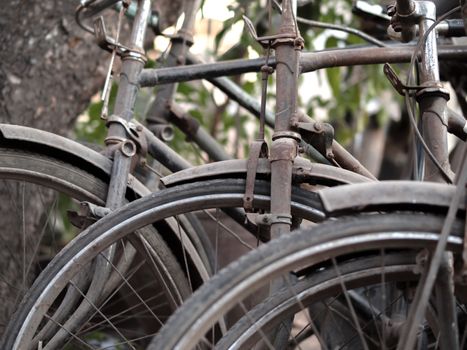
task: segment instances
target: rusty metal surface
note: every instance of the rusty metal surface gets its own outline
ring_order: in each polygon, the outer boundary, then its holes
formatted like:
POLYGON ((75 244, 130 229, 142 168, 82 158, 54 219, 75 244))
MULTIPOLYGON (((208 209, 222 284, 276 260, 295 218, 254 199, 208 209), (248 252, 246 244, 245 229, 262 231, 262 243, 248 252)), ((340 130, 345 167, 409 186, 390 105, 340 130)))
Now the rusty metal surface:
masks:
MULTIPOLYGON (((197 11, 200 6, 200 0, 183 1, 183 11, 185 15, 181 28, 177 32, 171 39, 170 49, 164 60, 164 66, 170 69, 173 67, 184 65, 186 61, 186 55, 193 43, 193 34, 195 27, 195 20, 197 11)), ((150 130, 155 130, 159 125, 169 126, 170 110, 177 87, 176 83, 161 85, 157 92, 156 97, 149 110, 146 120, 150 130)))
MULTIPOLYGON (((368 47, 335 49, 313 52, 306 52, 301 54, 300 61, 301 73, 312 72, 320 69, 343 66, 378 64, 391 63, 406 63, 410 61, 413 52, 414 46, 410 45, 396 45, 391 47, 383 48, 368 47)), ((149 69, 144 69, 140 75, 139 82, 142 87, 147 87, 170 83, 203 79, 208 79, 238 75, 250 72, 259 72, 261 67, 265 64, 265 58, 257 58, 259 59, 239 60, 233 60, 214 63, 196 64, 189 66, 185 66, 169 68, 149 69)), ((457 60, 462 61, 467 58, 467 46, 463 45, 447 45, 438 47, 438 55, 440 60, 457 60)), ((276 57, 270 57, 270 66, 276 67, 276 57)))
POLYGON ((260 159, 267 159, 268 155, 268 150, 267 143, 263 140, 257 140, 253 141, 250 147, 250 154, 246 166, 247 167, 246 180, 245 192, 243 200, 243 205, 246 212, 252 212, 252 205, 254 197, 254 188, 257 172, 258 163, 260 159))
POLYGON ((232 158, 226 151, 224 147, 218 143, 216 139, 212 135, 208 133, 204 127, 200 126, 199 122, 181 107, 175 103, 171 103, 170 108, 170 115, 169 120, 174 124, 182 131, 186 134, 188 140, 192 141, 208 154, 209 158, 214 161, 218 161, 227 160, 232 158))
POLYGON ((296 158, 294 163, 293 174, 294 180, 298 183, 309 183, 321 185, 325 184, 328 185, 349 184, 356 183, 366 183, 374 181, 367 177, 344 169, 322 164, 314 163, 307 161, 303 163, 297 160, 304 158, 296 158), (303 174, 303 179, 300 178, 303 174))
MULTIPOLYGON (((178 184, 197 181, 203 179, 215 177, 223 177, 233 176, 239 174, 246 174, 246 166, 247 162, 246 158, 241 160, 230 160, 206 164, 190 168, 161 178, 161 181, 167 188, 178 184)), ((268 174, 270 170, 269 162, 261 159, 258 163, 257 172, 259 174, 268 174)))
MULTIPOLYGON (((430 206, 440 208, 448 208, 455 190, 455 186, 445 184, 425 182, 403 181, 387 181, 362 184, 356 184, 325 189, 318 191, 324 207, 327 213, 331 215, 340 212, 348 210, 355 210, 364 211, 365 208, 392 205, 397 205, 400 209, 405 205, 415 205, 423 207, 430 206)), ((463 203, 460 209, 465 209, 465 203, 463 203)))
MULTIPOLYGON (((419 97, 419 104, 421 113, 423 132, 423 136, 428 147, 446 174, 451 175, 451 168, 449 163, 447 133, 446 106, 449 95, 443 94, 442 91, 426 92, 419 97)), ((424 178, 426 181, 447 182, 440 170, 431 159, 430 157, 425 156, 425 167, 424 178)))
MULTIPOLYGON (((41 130, 22 126, 7 124, 0 124, 0 132, 4 140, 9 140, 9 142, 22 142, 29 145, 29 149, 33 150, 39 148, 45 147, 50 148, 52 154, 66 154, 62 157, 67 160, 78 158, 80 164, 89 164, 93 167, 98 169, 106 174, 110 174, 112 163, 108 158, 97 152, 70 139, 41 130)), ((144 196, 150 193, 146 187, 134 177, 130 175, 129 182, 129 186, 138 196, 144 196)), ((0 138, 0 146, 2 142, 2 138, 0 138)))
MULTIPOLYGON (((303 158, 296 158, 294 162, 293 173, 294 182, 301 183, 321 184, 332 185, 358 183, 367 182, 372 181, 366 177, 343 169, 321 164, 312 163, 303 158)), ((242 177, 246 177, 247 167, 247 160, 231 160, 207 164, 180 171, 162 178, 161 181, 166 187, 171 187, 183 183, 198 181, 204 179, 218 177, 230 177, 235 176, 242 177)), ((264 159, 259 159, 257 169, 257 174, 264 178, 270 176, 270 164, 268 160, 264 159)))
MULTIPOLYGON (((299 31, 293 12, 293 3, 289 0, 283 0, 282 7, 281 24, 277 32, 281 37, 274 40, 271 45, 274 49, 276 54, 276 110, 274 132, 272 139, 271 154, 270 158, 271 164, 271 216, 277 218, 286 218, 291 217, 291 204, 292 172, 294 160, 298 154, 298 144, 300 137, 292 125, 292 121, 297 118, 297 107, 299 64, 300 55, 304 43, 299 31)), ((281 220, 272 220, 270 228, 271 240, 290 231, 292 222, 281 220)))
POLYGON ((332 149, 334 158, 339 165, 343 168, 353 172, 357 173, 366 177, 372 180, 376 180, 376 177, 372 174, 353 156, 342 146, 338 142, 334 141, 332 144, 332 149))
MULTIPOLYGON (((404 63, 409 62, 413 53, 414 46, 410 45, 395 45, 395 46, 384 48, 377 48, 373 47, 336 49, 312 53, 304 53, 301 58, 301 63, 302 73, 319 70, 319 69, 344 66, 365 65, 373 64, 396 63, 404 63)), ((440 46, 438 49, 438 55, 441 60, 465 60, 467 53, 467 46, 450 46, 440 46)))

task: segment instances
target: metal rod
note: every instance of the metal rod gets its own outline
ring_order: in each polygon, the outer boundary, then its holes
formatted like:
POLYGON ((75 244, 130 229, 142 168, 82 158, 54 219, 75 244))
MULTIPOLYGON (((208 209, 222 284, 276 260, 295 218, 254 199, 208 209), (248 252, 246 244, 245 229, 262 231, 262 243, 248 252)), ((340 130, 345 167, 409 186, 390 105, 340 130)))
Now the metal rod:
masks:
POLYGON ((222 146, 203 128, 199 127, 196 132, 193 136, 193 140, 202 150, 206 152, 213 161, 220 161, 232 159, 232 157, 227 154, 222 146))
POLYGON ((167 145, 156 137, 153 133, 141 124, 140 124, 143 128, 144 134, 146 138, 148 145, 148 151, 151 156, 156 159, 164 166, 172 172, 176 172, 193 166, 167 145))
POLYGON ((151 12, 151 1, 147 0, 138 0, 138 6, 134 21, 130 38, 130 47, 133 49, 138 48, 136 49, 142 50, 144 47, 144 41, 146 30, 147 20, 151 12))
MULTIPOLYGON (((302 55, 301 63, 302 73, 319 70, 319 69, 344 66, 367 65, 390 63, 409 63, 415 47, 411 45, 399 45, 386 48, 366 47, 350 49, 336 49, 312 53, 306 53, 302 55)), ((450 46, 440 46, 438 52, 439 58, 445 60, 465 60, 467 57, 467 46, 450 46)))
MULTIPOLYGON (((145 31, 150 9, 151 0, 139 0, 138 5, 138 10, 133 25, 130 42, 130 47, 141 54, 137 56, 130 54, 122 58, 122 71, 120 75, 119 87, 114 108, 114 115, 118 116, 126 121, 130 121, 133 116, 133 110, 137 92, 139 87, 137 83, 140 73, 144 66, 144 60, 142 60, 145 31)), ((113 167, 111 179, 109 185, 109 191, 106 203, 107 207, 113 210, 124 204, 124 197, 120 195, 125 192, 122 189, 126 188, 127 178, 130 171, 131 157, 124 156, 118 148, 115 152, 114 157, 119 159, 118 166, 113 167)), ((119 138, 123 139, 128 137, 125 127, 119 123, 110 123, 107 137, 114 138, 119 138)))
POLYGON ((273 46, 275 50, 277 62, 276 69, 276 110, 274 130, 270 159, 271 165, 271 214, 273 218, 270 230, 272 240, 283 234, 290 232, 291 224, 290 218, 291 184, 293 161, 297 155, 299 135, 292 131, 291 124, 297 113, 297 105, 299 66, 299 59, 303 43, 296 24, 291 0, 284 0, 279 32, 284 38, 275 42, 273 46))
MULTIPOLYGON (((226 94, 226 95, 255 116, 260 117, 260 104, 257 99, 247 93, 238 85, 227 77, 220 77, 218 78, 211 78, 207 80, 220 90, 226 94)), ((331 163, 312 146, 306 143, 302 140, 299 145, 303 149, 304 153, 317 162, 330 165, 331 163)), ((266 125, 274 129, 274 113, 268 109, 266 109, 265 118, 266 125)), ((200 64, 204 63, 201 59, 189 52, 187 56, 187 61, 193 64, 200 64)))
MULTIPOLYGON (((144 69, 140 75, 139 82, 142 87, 154 86, 162 84, 212 78, 243 74, 249 72, 255 72, 259 71, 261 66, 265 64, 265 59, 259 58, 260 59, 246 60, 234 60, 221 62, 196 65, 155 69, 144 69)), ((275 67, 275 60, 271 59, 273 62, 275 67)))
MULTIPOLYGON (((336 49, 302 54, 300 59, 301 73, 305 73, 314 71, 325 68, 344 66, 367 65, 390 63, 409 63, 414 49, 413 45, 399 45, 391 47, 383 48, 368 47, 336 49)), ((203 79, 208 79, 238 75, 250 72, 259 72, 261 67, 266 63, 264 58, 241 60, 233 60, 220 62, 168 68, 152 69, 144 69, 140 75, 139 82, 142 87, 147 87, 162 84, 203 79)), ((438 47, 438 55, 441 60, 463 60, 467 59, 467 46, 456 46, 449 45, 438 47)), ((270 65, 276 67, 276 61, 275 57, 270 57, 270 65)))
POLYGON ((189 139, 195 142, 203 151, 207 153, 212 160, 219 161, 233 159, 225 151, 224 147, 219 144, 199 123, 199 122, 190 115, 182 108, 176 104, 172 103, 170 107, 170 121, 178 127, 187 137, 189 139))
MULTIPOLYGON (((123 58, 122 71, 114 110, 114 114, 124 121, 128 121, 131 119, 138 86, 138 77, 144 65, 143 52, 143 45, 146 27, 146 21, 150 12, 150 0, 139 0, 137 12, 131 34, 130 47, 136 51, 123 58)), ((117 149, 110 148, 113 153, 113 163, 106 201, 106 207, 112 210, 124 205, 128 174, 130 173, 131 157, 124 154, 124 149, 127 137, 124 125, 117 123, 109 124, 108 137, 124 140, 119 145, 117 149)), ((76 331, 77 327, 93 313, 93 304, 99 301, 102 291, 109 278, 112 268, 109 263, 113 258, 117 246, 112 245, 96 258, 96 264, 91 283, 86 293, 85 299, 74 312, 72 317, 66 322, 66 329, 72 332, 76 331)), ((50 344, 56 343, 50 347, 60 348, 68 333, 62 330, 51 339, 50 344)))
POLYGON ((335 161, 343 168, 364 176, 373 180, 377 180, 377 178, 372 174, 354 157, 342 146, 334 140, 332 145, 332 149, 334 156, 335 161))
POLYGON ((458 323, 456 311, 457 309, 456 304, 454 280, 453 281, 454 272, 454 268, 453 266, 454 260, 452 252, 446 252, 440 264, 436 281, 434 288, 435 289, 436 307, 439 320, 443 320, 439 324, 440 332, 439 336, 440 342, 440 349, 459 349, 459 336, 458 323))
MULTIPOLYGON (((260 112, 260 104, 257 99, 253 97, 247 93, 238 85, 234 82, 228 78, 223 76, 216 78, 208 78, 207 80, 213 85, 219 89, 223 92, 230 98, 237 102, 241 106, 256 116, 259 116, 260 112)), ((191 64, 204 64, 204 62, 198 57, 189 52, 187 55, 187 61, 191 64)), ((274 127, 274 114, 271 110, 266 110, 266 124, 271 127, 274 127)))
MULTIPOLYGON (((419 92, 417 98, 420 108, 423 131, 423 135, 429 149, 443 169, 447 175, 451 172, 448 155, 447 132, 447 121, 445 117, 446 105, 449 98, 449 93, 441 88, 440 82, 439 65, 437 51, 437 43, 435 30, 428 31, 431 26, 436 20, 436 6, 431 2, 425 1, 421 1, 417 3, 415 11, 420 14, 419 23, 419 30, 421 38, 425 40, 421 53, 421 59, 419 63, 419 72, 420 85, 427 87, 419 92)), ((429 181, 445 182, 443 175, 431 158, 426 156, 424 180, 429 181)))
POLYGON ((467 141, 467 121, 464 116, 458 114, 454 111, 452 109, 448 109, 447 111, 448 119, 448 132, 452 134, 453 134, 459 138, 464 141, 467 141))
MULTIPOLYGON (((200 6, 201 0, 190 0, 184 2, 184 11, 185 17, 182 26, 171 40, 171 44, 169 52, 164 64, 167 69, 185 64, 186 55, 193 42, 193 34, 197 11, 200 6)), ((164 84, 157 89, 156 97, 152 105, 146 118, 146 122, 148 126, 153 132, 157 131, 157 126, 164 125, 170 127, 168 120, 170 115, 170 106, 178 85, 174 82, 169 84, 164 84)))

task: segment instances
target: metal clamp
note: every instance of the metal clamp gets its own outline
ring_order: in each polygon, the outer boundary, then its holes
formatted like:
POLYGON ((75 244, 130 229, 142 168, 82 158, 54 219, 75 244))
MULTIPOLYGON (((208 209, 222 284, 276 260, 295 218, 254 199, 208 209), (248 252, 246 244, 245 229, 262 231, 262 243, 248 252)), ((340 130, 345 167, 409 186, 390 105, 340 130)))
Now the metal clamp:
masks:
POLYGON ((142 127, 133 123, 129 122, 122 118, 116 115, 111 115, 106 121, 107 126, 112 123, 116 123, 121 125, 125 130, 129 138, 129 139, 117 137, 110 136, 105 139, 105 143, 108 145, 114 144, 119 144, 120 150, 125 156, 130 157, 134 156, 138 150, 140 155, 144 157, 146 156, 148 148, 146 139, 142 127))
POLYGON ((263 48, 267 48, 274 45, 278 42, 290 42, 294 44, 294 46, 299 46, 303 49, 304 42, 303 38, 302 38, 295 32, 291 33, 291 32, 277 34, 273 35, 258 37, 256 30, 251 20, 243 14, 243 19, 250 34, 259 44, 263 46, 263 48))
POLYGON ((315 122, 298 122, 294 124, 305 142, 311 145, 319 151, 324 156, 329 159, 333 159, 334 155, 332 149, 333 142, 334 138, 334 129, 331 125, 327 123, 315 122))
POLYGON ((193 33, 182 28, 178 30, 176 34, 164 34, 162 35, 168 38, 173 42, 184 42, 187 46, 191 47, 194 43, 193 33))
POLYGON ((115 51, 117 55, 123 58, 131 59, 135 59, 143 62, 144 64, 147 60, 144 53, 126 46, 118 42, 114 39, 108 36, 106 31, 103 17, 99 16, 94 20, 93 24, 96 41, 99 47, 109 52, 115 51))
POLYGON ((448 90, 444 89, 441 83, 435 81, 426 83, 422 85, 418 85, 414 86, 405 85, 399 78, 396 73, 390 65, 386 63, 384 66, 383 71, 393 87, 400 95, 405 96, 406 90, 409 94, 409 96, 415 96, 418 98, 425 94, 439 94, 449 100, 449 94, 448 90))
POLYGON ((408 91, 410 95, 414 95, 425 87, 421 86, 412 86, 406 85, 401 81, 392 67, 387 63, 384 66, 383 71, 385 75, 393 87, 400 95, 405 96, 405 92, 408 91), (416 91, 412 94, 411 91, 416 91))
POLYGON ((80 203, 80 208, 79 206, 78 212, 74 211, 67 211, 68 219, 74 226, 78 228, 83 229, 89 226, 95 222, 99 219, 105 216, 111 212, 109 208, 98 206, 92 203, 84 201, 80 203))
POLYGON ((280 223, 286 224, 288 225, 292 225, 292 216, 289 214, 260 214, 262 215, 257 215, 257 216, 255 221, 258 226, 269 226, 273 224, 280 223))
POLYGON ((108 37, 106 31, 103 17, 99 16, 94 20, 93 24, 96 41, 99 47, 109 52, 111 52, 115 49, 120 57, 124 53, 130 50, 129 48, 117 42, 112 38, 108 37))

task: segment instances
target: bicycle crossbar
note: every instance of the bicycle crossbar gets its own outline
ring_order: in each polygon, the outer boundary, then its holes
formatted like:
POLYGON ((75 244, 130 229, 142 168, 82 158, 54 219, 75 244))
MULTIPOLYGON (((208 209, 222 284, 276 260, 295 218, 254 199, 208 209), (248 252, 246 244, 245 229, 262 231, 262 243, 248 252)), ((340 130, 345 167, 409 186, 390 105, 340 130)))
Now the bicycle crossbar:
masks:
MULTIPOLYGON (((304 53, 300 57, 301 72, 305 73, 332 67, 362 65, 392 63, 405 63, 409 62, 413 53, 414 46, 396 46, 383 48, 369 47, 336 49, 316 52, 304 53)), ((147 87, 171 83, 236 75, 252 72, 259 72, 262 65, 265 65, 265 58, 257 58, 259 59, 239 60, 234 60, 212 63, 175 67, 155 69, 144 69, 140 75, 139 82, 142 87, 147 87)), ((440 46, 438 50, 439 59, 444 60, 465 60, 467 57, 467 46, 451 46, 440 46)), ((275 58, 271 57, 269 60, 270 65, 275 67, 276 63, 275 58)))

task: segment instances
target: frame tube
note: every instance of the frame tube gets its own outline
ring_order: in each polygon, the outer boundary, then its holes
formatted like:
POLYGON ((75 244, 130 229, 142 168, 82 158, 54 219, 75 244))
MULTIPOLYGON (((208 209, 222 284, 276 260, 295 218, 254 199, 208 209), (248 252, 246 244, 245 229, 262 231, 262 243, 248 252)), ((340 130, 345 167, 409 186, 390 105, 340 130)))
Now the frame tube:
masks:
MULTIPOLYGON (((305 73, 314 71, 325 68, 345 66, 363 65, 393 63, 409 63, 415 47, 406 45, 398 46, 383 48, 366 47, 358 48, 335 49, 310 53, 303 53, 300 58, 301 73, 305 73)), ((143 87, 147 87, 170 83, 204 79, 209 79, 242 74, 250 72, 259 72, 262 65, 265 65, 265 58, 259 58, 248 60, 233 60, 220 62, 168 68, 154 69, 144 69, 139 78, 139 84, 143 87)), ((440 46, 438 49, 438 55, 441 60, 456 60, 463 61, 467 59, 467 46, 440 46)), ((276 66, 276 58, 272 56, 269 60, 269 64, 274 67, 276 66)))

